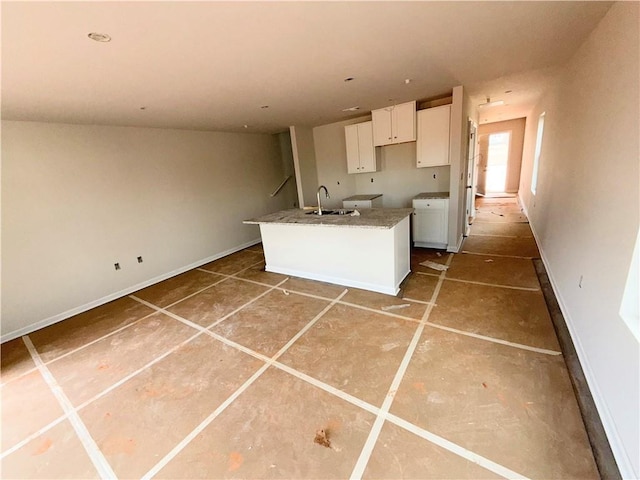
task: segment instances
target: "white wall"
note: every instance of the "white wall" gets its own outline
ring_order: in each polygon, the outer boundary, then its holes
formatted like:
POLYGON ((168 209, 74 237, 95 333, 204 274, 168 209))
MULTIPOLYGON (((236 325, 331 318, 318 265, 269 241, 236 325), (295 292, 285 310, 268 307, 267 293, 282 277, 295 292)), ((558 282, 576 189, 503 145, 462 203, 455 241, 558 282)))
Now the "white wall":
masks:
POLYGON ((346 148, 344 126, 351 124, 364 122, 371 119, 370 115, 349 120, 316 127, 313 130, 318 185, 326 185, 332 198, 321 201, 329 208, 341 208, 343 198, 356 194, 356 175, 347 173, 346 148))
POLYGON ((449 218, 448 251, 457 252, 462 242, 466 226, 466 196, 467 192, 465 179, 467 174, 468 165, 469 131, 468 119, 472 120, 477 123, 477 110, 472 104, 470 98, 462 86, 458 86, 453 89, 453 100, 451 109, 450 132, 450 179, 449 190, 450 194, 449 205, 449 218))
POLYGON ((298 126, 291 126, 290 131, 292 148, 298 193, 298 198, 300 207, 311 206, 317 204, 316 193, 319 185, 318 183, 314 143, 313 132, 311 128, 298 126))
POLYGON ((520 194, 527 211, 542 254, 623 477, 640 478, 640 394, 640 344, 619 313, 639 227, 640 207, 639 77, 640 41, 639 27, 640 3, 622 2, 615 4, 570 61, 554 88, 546 94, 528 119, 520 194), (546 111, 537 193, 530 193, 531 171, 538 116, 546 111))
POLYGON ((283 169, 284 180, 287 176, 292 176, 277 194, 283 197, 283 204, 288 208, 296 208, 299 206, 298 199, 296 178, 293 155, 290 131, 286 131, 277 135, 280 149, 283 169))
POLYGON ((258 226, 242 224, 242 220, 284 208, 283 196, 268 196, 283 179, 283 170, 277 136, 120 127, 88 126, 7 121, 2 123, 2 332, 4 340, 80 311, 146 282, 252 243, 259 239, 258 226), (119 272, 113 268, 116 261, 123 267, 119 272), (141 255, 145 263, 138 264, 135 258, 141 255))
POLYGON ((318 176, 318 182, 327 186, 332 198, 322 203, 332 208, 342 207, 342 199, 357 194, 383 193, 383 206, 387 208, 399 208, 411 206, 411 198, 422 192, 449 191, 449 166, 416 169, 416 143, 412 142, 376 148, 380 169, 377 173, 347 174, 346 149, 344 127, 350 124, 364 122, 370 120, 370 115, 313 128, 318 176))

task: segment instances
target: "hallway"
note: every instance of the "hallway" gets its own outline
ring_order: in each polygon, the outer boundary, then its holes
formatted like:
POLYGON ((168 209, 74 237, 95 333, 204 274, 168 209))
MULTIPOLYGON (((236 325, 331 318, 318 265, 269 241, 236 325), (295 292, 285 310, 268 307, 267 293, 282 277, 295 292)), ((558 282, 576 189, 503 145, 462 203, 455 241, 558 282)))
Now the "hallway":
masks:
POLYGON ((2 478, 348 478, 491 478, 584 479, 599 478, 566 367, 531 260, 539 255, 527 221, 513 198, 480 199, 476 219, 459 255, 423 249, 412 250, 412 271, 397 298, 265 272, 261 246, 254 246, 6 344, 2 345, 2 478), (442 272, 421 265, 426 259, 449 267, 442 272))

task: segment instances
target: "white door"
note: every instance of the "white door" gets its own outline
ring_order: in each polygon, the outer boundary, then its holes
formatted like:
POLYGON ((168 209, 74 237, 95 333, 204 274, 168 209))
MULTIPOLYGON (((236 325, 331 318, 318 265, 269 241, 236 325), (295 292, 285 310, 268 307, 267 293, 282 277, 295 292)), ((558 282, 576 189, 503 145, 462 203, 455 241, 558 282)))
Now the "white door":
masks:
POLYGON ((478 194, 482 195, 486 194, 485 188, 486 172, 486 164, 488 153, 488 135, 484 134, 479 137, 478 146, 479 144, 479 154, 476 161, 476 169, 477 173, 476 190, 478 194))
POLYGON ((488 152, 485 173, 485 193, 504 193, 506 189, 507 171, 509 159, 511 132, 506 130, 505 132, 491 133, 488 137, 488 152))

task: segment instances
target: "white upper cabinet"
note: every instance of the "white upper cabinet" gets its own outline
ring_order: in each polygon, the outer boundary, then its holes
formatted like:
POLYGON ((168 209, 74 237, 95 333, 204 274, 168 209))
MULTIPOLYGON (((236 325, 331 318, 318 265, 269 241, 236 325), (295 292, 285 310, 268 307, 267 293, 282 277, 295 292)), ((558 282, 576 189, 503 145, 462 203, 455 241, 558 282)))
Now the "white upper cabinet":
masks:
POLYGON ((450 161, 449 151, 450 147, 450 116, 451 104, 422 110, 417 112, 418 133, 417 144, 417 168, 426 167, 449 165, 450 161))
POLYGON ((373 135, 374 145, 378 146, 402 143, 416 140, 416 101, 405 103, 372 111, 373 135))
POLYGON ((346 151, 347 157, 347 169, 349 174, 356 173, 374 172, 377 171, 377 164, 373 142, 373 132, 372 121, 345 126, 346 151))

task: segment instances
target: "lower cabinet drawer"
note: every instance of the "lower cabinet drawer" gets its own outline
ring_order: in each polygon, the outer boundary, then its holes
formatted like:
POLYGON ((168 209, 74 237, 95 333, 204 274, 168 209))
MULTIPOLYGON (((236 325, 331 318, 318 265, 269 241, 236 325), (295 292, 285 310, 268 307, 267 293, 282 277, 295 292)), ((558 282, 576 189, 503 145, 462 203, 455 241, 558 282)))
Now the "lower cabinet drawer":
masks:
POLYGON ((445 199, 413 199, 413 207, 416 209, 445 209, 447 200, 445 199))
POLYGON ((383 206, 382 199, 382 195, 380 195, 375 198, 370 200, 343 200, 343 209, 370 208, 382 208, 383 206))
POLYGON ((343 208, 347 209, 364 208, 372 208, 371 201, 369 200, 364 200, 360 201, 343 201, 343 208))

